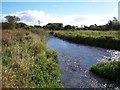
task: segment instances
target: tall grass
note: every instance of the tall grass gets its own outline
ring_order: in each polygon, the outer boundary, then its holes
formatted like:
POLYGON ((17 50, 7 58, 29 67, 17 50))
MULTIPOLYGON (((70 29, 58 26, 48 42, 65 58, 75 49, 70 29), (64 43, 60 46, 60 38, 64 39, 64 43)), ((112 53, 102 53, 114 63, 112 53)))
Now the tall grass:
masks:
POLYGON ((113 80, 120 84, 120 61, 114 61, 110 62, 104 62, 98 63, 92 66, 90 70, 95 74, 103 78, 107 78, 108 79, 113 80))
POLYGON ((28 87, 33 88, 58 88, 62 87, 59 77, 60 73, 59 72, 59 66, 57 62, 57 58, 58 56, 56 52, 54 51, 49 50, 46 46, 46 36, 45 32, 43 32, 36 34, 37 31, 31 32, 33 31, 19 30, 6 30, 4 31, 3 32, 3 36, 2 43, 3 41, 2 48, 3 46, 2 53, 2 64, 3 68, 2 80, 2 87, 5 88, 24 88, 28 87))
POLYGON ((75 32, 71 31, 57 31, 59 32, 55 31, 57 32, 52 32, 50 33, 57 37, 67 40, 71 42, 74 42, 80 44, 84 44, 94 46, 101 47, 105 48, 114 49, 120 50, 120 39, 118 33, 118 31, 73 31, 75 32))

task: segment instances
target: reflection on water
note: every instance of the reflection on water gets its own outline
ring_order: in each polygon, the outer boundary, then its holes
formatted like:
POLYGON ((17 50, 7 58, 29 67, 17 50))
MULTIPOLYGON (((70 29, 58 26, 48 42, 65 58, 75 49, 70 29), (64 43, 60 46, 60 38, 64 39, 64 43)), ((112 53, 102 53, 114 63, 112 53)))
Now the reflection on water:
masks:
POLYGON ((92 46, 79 45, 71 43, 68 42, 52 36, 49 37, 47 44, 50 49, 55 50, 59 53, 59 61, 61 72, 61 81, 63 85, 67 88, 97 88, 102 87, 100 88, 111 87, 120 87, 119 85, 115 84, 115 82, 110 81, 103 79, 100 78, 96 76, 89 71, 90 66, 98 62, 108 61, 108 58, 112 58, 113 61, 116 58, 120 58, 120 53, 119 51, 103 49, 104 48, 90 47, 92 46))
POLYGON ((112 61, 117 60, 117 61, 120 60, 120 51, 112 50, 107 50, 107 53, 108 51, 111 55, 111 57, 107 57, 107 58, 111 58, 112 61))

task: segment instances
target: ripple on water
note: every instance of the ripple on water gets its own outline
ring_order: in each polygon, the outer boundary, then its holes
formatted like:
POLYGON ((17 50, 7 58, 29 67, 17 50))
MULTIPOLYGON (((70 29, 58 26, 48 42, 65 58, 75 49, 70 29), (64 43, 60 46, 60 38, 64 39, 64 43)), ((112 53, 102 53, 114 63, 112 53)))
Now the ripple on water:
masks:
POLYGON ((113 87, 118 89, 120 86, 120 85, 115 84, 115 82, 109 81, 105 79, 100 78, 96 76, 92 73, 89 70, 90 66, 97 63, 98 62, 108 61, 109 58, 112 58, 112 60, 119 59, 120 57, 120 51, 113 50, 109 50, 101 48, 93 47, 82 45, 73 44, 62 40, 54 37, 50 37, 47 43, 47 44, 50 49, 55 50, 59 53, 59 61, 61 72, 61 82, 63 83, 64 87, 69 88, 101 88, 110 87, 108 88, 113 88, 113 87))

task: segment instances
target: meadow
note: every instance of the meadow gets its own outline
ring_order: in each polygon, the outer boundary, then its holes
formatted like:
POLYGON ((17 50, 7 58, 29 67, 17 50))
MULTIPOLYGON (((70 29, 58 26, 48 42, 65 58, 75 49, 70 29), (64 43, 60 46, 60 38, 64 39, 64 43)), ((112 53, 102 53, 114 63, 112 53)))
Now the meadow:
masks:
POLYGON ((63 87, 60 81, 59 75, 60 76, 58 61, 58 56, 57 52, 53 51, 50 50, 46 45, 47 33, 46 33, 42 30, 25 30, 20 29, 16 30, 3 30, 2 33, 2 87, 5 88, 45 88, 59 88, 63 87))
POLYGON ((112 49, 120 50, 120 40, 118 32, 119 33, 118 31, 100 31, 84 30, 84 31, 82 30, 80 31, 55 31, 49 32, 55 36, 69 41, 72 42, 79 44, 84 44, 92 46, 101 47, 105 48, 112 49))

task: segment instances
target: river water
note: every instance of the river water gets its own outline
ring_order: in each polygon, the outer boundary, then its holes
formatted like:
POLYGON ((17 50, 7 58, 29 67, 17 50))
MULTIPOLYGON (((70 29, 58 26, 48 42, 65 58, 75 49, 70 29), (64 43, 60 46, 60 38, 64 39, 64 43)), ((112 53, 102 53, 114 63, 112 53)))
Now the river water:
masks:
POLYGON ((65 88, 107 88, 105 87, 112 88, 120 88, 120 85, 116 84, 116 82, 110 81, 109 81, 105 79, 100 78, 89 71, 90 67, 98 62, 103 62, 108 61, 108 58, 112 58, 112 60, 117 59, 115 58, 120 58, 120 51, 104 49, 102 48, 88 46, 80 44, 71 43, 55 37, 51 36, 48 38, 47 45, 51 50, 54 50, 58 52, 59 56, 59 62, 61 74, 61 76, 60 78, 62 83, 65 88))

